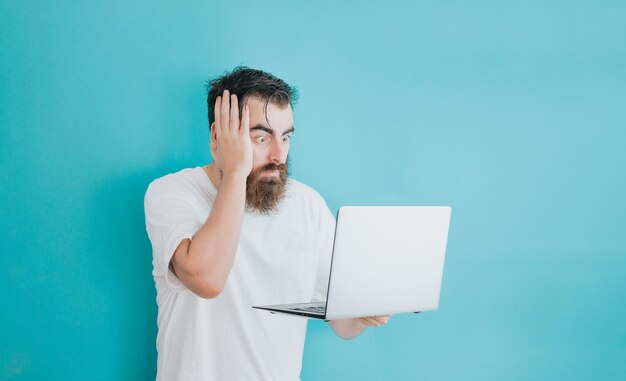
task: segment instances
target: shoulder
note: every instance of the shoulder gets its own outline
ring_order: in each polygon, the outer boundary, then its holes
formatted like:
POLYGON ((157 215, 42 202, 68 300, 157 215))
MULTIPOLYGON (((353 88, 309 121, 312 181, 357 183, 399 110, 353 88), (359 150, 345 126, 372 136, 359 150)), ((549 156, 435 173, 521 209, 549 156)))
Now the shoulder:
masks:
POLYGON ((197 167, 195 168, 186 168, 174 173, 171 173, 154 180, 148 185, 145 196, 145 203, 148 203, 152 200, 164 197, 184 197, 196 187, 198 182, 198 171, 202 169, 197 167))
POLYGON ((287 191, 289 196, 301 199, 306 199, 313 202, 320 202, 326 204, 321 194, 311 187, 293 178, 289 178, 287 184, 287 191))
POLYGON ((287 191, 288 204, 296 210, 298 211, 299 218, 305 218, 307 216, 318 222, 323 221, 334 221, 332 214, 325 200, 320 193, 311 187, 299 181, 289 177, 287 191))

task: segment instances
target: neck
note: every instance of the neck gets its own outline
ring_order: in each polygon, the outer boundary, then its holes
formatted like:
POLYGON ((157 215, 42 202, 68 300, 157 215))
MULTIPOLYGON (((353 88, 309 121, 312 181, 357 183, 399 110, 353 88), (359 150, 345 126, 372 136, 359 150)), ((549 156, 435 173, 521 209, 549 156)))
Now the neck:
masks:
POLYGON ((219 170, 215 164, 216 163, 212 163, 210 164, 202 167, 205 172, 213 184, 216 188, 217 189, 219 189, 221 184, 221 175, 219 170))

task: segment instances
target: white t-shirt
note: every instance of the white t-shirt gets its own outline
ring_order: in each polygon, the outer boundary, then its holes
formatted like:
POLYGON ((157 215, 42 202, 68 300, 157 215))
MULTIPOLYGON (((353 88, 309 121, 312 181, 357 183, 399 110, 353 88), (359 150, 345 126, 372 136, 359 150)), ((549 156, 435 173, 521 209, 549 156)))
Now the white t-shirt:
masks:
POLYGON ((329 272, 335 221, 322 197, 311 188, 293 179, 288 180, 286 194, 277 211, 269 216, 245 212, 235 261, 222 293, 214 299, 202 299, 192 292, 169 270, 169 261, 182 239, 193 237, 207 219, 218 191, 202 168, 195 166, 163 177, 151 182, 145 197, 146 228, 153 247, 153 276, 156 284, 158 309, 157 364, 157 381, 242 380, 299 380, 307 320, 302 318, 274 314, 250 308, 254 305, 274 304, 325 300, 329 272))

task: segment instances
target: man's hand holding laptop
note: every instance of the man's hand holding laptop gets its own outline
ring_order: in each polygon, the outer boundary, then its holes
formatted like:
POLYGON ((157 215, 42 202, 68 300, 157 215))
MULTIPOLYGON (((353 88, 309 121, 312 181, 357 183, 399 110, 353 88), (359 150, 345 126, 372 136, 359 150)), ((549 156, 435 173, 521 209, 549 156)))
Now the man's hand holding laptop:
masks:
POLYGON ((439 307, 440 291, 451 210, 450 206, 342 206, 338 210, 327 296, 325 301, 252 307, 276 313, 283 313, 328 321, 337 335, 343 338, 354 338, 369 326, 380 326, 387 323, 391 315, 398 313, 417 313, 434 310, 439 307), (386 286, 383 291, 372 279, 384 279, 386 286))
POLYGON ((380 326, 386 324, 389 320, 391 316, 392 315, 387 315, 385 316, 375 316, 359 318, 358 321, 362 324, 366 326, 380 326))
POLYGON ((338 319, 330 320, 329 323, 335 333, 340 337, 344 339, 351 339, 361 334, 366 328, 371 326, 378 327, 387 323, 392 315, 386 315, 384 316, 374 316, 358 318, 338 319))

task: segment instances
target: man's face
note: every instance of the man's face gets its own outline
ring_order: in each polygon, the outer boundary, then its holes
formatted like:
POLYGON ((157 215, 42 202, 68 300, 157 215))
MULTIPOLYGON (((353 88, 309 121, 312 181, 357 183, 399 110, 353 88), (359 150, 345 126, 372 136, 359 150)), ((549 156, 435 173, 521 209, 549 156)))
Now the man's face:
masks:
POLYGON ((257 97, 250 97, 245 101, 250 107, 250 137, 252 141, 253 153, 253 169, 247 180, 246 202, 248 206, 262 213, 268 213, 276 208, 284 196, 287 177, 288 173, 287 158, 290 146, 290 140, 294 130, 293 125, 293 113, 289 104, 284 108, 271 103, 267 104, 266 112, 264 112, 265 102, 257 97))

